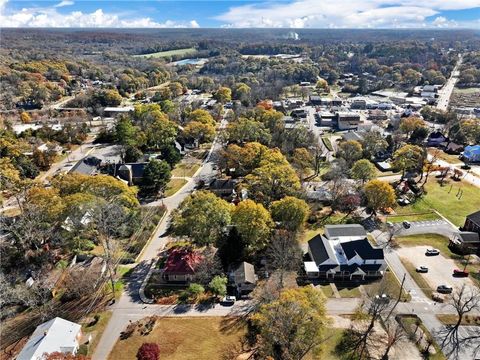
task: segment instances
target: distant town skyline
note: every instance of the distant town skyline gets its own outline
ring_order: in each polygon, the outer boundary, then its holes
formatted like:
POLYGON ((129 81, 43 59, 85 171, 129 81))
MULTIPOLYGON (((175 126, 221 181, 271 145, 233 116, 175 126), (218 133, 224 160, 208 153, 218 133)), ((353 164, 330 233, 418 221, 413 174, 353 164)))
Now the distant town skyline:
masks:
POLYGON ((275 1, 263 0, 239 1, 235 0, 195 1, 135 1, 84 1, 64 0, 60 1, 0 0, 0 27, 95 27, 128 28, 218 28, 222 27, 231 28, 465 28, 480 29, 480 0, 361 0, 287 0, 275 1))

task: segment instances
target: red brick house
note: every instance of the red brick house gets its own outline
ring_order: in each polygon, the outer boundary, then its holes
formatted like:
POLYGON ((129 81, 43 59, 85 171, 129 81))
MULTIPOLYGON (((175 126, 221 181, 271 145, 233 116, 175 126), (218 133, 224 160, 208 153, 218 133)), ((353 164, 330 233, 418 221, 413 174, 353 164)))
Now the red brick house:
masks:
POLYGON ((170 250, 164 267, 162 276, 165 281, 177 283, 187 283, 192 280, 196 269, 203 259, 203 257, 200 252, 191 248, 184 247, 182 248, 177 248, 170 250))

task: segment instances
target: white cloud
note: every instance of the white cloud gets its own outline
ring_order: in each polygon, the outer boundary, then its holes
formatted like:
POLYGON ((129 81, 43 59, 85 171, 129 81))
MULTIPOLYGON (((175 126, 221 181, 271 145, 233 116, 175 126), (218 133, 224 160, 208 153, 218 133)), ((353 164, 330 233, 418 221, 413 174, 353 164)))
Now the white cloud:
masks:
POLYGON ((74 1, 64 0, 62 1, 53 7, 57 7, 57 8, 61 7, 74 5, 74 1))
POLYGON ((434 16, 445 10, 462 10, 480 7, 480 0, 361 0, 296 0, 290 3, 281 3, 267 2, 260 4, 231 7, 227 12, 215 18, 225 23, 225 27, 256 27, 317 28, 392 28, 451 27, 461 26, 464 24, 451 21, 442 16, 438 16, 433 22, 429 22, 427 18, 434 16))
POLYGON ((114 13, 103 12, 102 8, 90 13, 86 13, 79 11, 72 11, 68 13, 58 13, 57 8, 71 5, 75 2, 68 0, 64 0, 52 7, 24 8, 18 11, 9 11, 6 6, 7 0, 0 0, 0 23, 2 27, 78 27, 82 28, 87 27, 97 28, 101 27, 120 28, 198 28, 200 26, 196 20, 186 21, 176 21, 168 20, 164 22, 158 22, 149 17, 131 18, 127 18, 114 13))

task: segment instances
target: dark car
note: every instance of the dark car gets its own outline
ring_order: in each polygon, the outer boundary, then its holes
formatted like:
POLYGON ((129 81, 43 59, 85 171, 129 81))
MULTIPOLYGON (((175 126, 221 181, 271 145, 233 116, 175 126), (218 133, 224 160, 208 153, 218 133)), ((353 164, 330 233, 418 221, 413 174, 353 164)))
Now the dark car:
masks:
POLYGON ((409 229, 411 227, 411 223, 408 221, 403 221, 402 223, 404 228, 407 229, 409 229))
POLYGON ((469 276, 469 272, 465 270, 454 269, 453 272, 453 276, 458 277, 467 277, 469 276))
POLYGON ((439 250, 435 249, 427 249, 425 255, 428 256, 435 256, 440 254, 439 250))
POLYGON ((452 293, 453 289, 451 286, 447 285, 441 285, 437 287, 437 292, 439 293, 448 294, 452 293))

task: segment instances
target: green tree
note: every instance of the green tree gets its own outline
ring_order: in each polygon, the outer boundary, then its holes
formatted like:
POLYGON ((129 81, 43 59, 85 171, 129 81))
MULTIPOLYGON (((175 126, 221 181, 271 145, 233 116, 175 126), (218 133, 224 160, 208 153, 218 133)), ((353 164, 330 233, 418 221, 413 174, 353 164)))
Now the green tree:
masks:
POLYGON ((137 147, 141 145, 140 136, 139 132, 140 132, 139 128, 135 126, 130 118, 126 117, 121 117, 117 122, 115 126, 115 138, 116 142, 126 147, 131 146, 137 147))
POLYGON ((164 160, 151 159, 144 169, 144 173, 143 182, 144 186, 156 192, 165 188, 171 177, 170 165, 164 160))
POLYGON ((392 186, 387 182, 376 180, 371 180, 364 185, 364 190, 368 205, 368 207, 372 209, 375 214, 379 209, 384 209, 395 206, 395 201, 396 199, 395 192, 392 186))
POLYGON ((412 171, 419 170, 423 172, 423 165, 426 157, 424 149, 416 145, 407 144, 402 147, 396 151, 393 155, 393 165, 395 169, 402 171, 402 180, 404 176, 406 171, 412 171))
POLYGON ((360 159, 355 162, 350 170, 352 178, 357 180, 361 180, 362 182, 363 183, 374 178, 376 172, 375 167, 369 160, 365 159, 360 159))
POLYGON ((375 156, 380 152, 385 152, 388 147, 388 143, 380 132, 376 131, 371 131, 366 133, 365 133, 364 137, 361 143, 363 148, 364 154, 367 159, 371 159, 375 156))
POLYGON ((290 231, 296 231, 301 230, 310 212, 310 209, 308 205, 304 200, 296 198, 297 197, 287 196, 280 200, 272 202, 270 209, 272 217, 274 221, 279 223, 281 227, 286 229, 290 231))
POLYGON ((221 297, 226 295, 227 291, 227 285, 228 279, 224 276, 217 275, 209 282, 208 287, 212 292, 215 296, 217 296, 221 297))
POLYGON ((329 322, 326 316, 325 299, 320 291, 309 286, 296 289, 284 290, 276 300, 261 306, 258 312, 253 315, 252 319, 259 329, 259 335, 261 339, 259 343, 262 358, 270 357, 281 360, 294 360, 303 359, 308 354, 318 355, 321 350, 321 345, 325 339, 324 335, 329 322))
POLYGON ((163 112, 168 114, 169 113, 173 112, 175 109, 175 104, 170 100, 164 100, 160 102, 160 105, 163 112))
POLYGON ((262 204, 258 204, 251 200, 244 200, 235 207, 232 212, 232 223, 235 227, 245 243, 247 251, 251 253, 263 249, 268 243, 270 236, 270 232, 273 226, 273 222, 269 213, 262 204))
POLYGON ((223 104, 227 102, 231 101, 232 93, 231 89, 227 87, 220 87, 215 93, 213 96, 216 100, 223 104))
POLYGON ((399 128, 408 138, 416 129, 421 128, 425 128, 426 126, 425 122, 421 119, 417 117, 408 117, 401 120, 399 128))
POLYGON ((227 227, 231 222, 231 205, 210 192, 204 191, 198 191, 188 196, 172 214, 172 222, 173 230, 176 235, 190 237, 197 245, 215 244, 227 227))
POLYGON ((274 163, 268 163, 265 165, 261 166, 253 171, 252 173, 246 176, 245 181, 247 187, 253 198, 267 205, 274 201, 289 195, 293 195, 298 192, 301 188, 300 180, 292 167, 288 164, 282 165, 278 165, 274 163))
POLYGON ((212 142, 215 137, 215 128, 213 125, 195 121, 188 123, 185 127, 183 131, 183 135, 188 139, 192 139, 196 141, 201 144, 201 143, 212 142))
POLYGON ((234 88, 233 95, 234 99, 243 101, 247 99, 250 94, 251 90, 251 89, 247 84, 243 83, 237 83, 234 88))
POLYGON ((146 133, 147 139, 147 144, 151 147, 157 150, 174 142, 176 138, 177 134, 177 126, 172 121, 168 120, 162 120, 158 119, 152 124, 148 128, 146 133))
POLYGON ((205 290, 205 288, 200 284, 195 283, 191 283, 185 291, 185 296, 189 299, 194 300, 198 299, 198 297, 204 294, 205 290))
POLYGON ((209 124, 213 126, 215 125, 215 121, 212 116, 208 111, 202 109, 198 109, 193 111, 188 115, 188 121, 195 122, 199 122, 203 124, 209 124))
POLYGON ((349 141, 344 141, 339 144, 339 151, 338 156, 342 158, 346 161, 348 166, 350 166, 356 161, 362 158, 363 154, 363 150, 362 146, 358 141, 352 140, 347 140, 349 141))
POLYGON ((252 119, 245 118, 241 118, 237 121, 229 124, 227 128, 227 135, 230 142, 237 142, 241 143, 252 142, 258 142, 264 144, 269 144, 271 140, 271 136, 268 130, 266 130, 263 124, 252 119))

